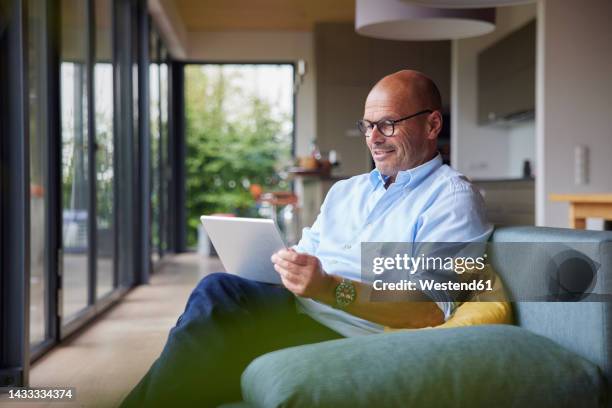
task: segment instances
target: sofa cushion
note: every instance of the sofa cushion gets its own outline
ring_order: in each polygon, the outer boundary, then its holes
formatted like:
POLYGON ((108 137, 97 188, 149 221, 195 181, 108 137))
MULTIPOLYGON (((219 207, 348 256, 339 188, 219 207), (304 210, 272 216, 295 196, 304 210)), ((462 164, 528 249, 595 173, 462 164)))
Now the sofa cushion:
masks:
MULTIPOLYGON (((436 329, 457 327, 479 325, 504 324, 513 324, 512 308, 509 302, 466 302, 459 306, 449 320, 440 325, 432 327, 428 327, 425 329, 436 329)), ((421 329, 400 329, 385 327, 385 332, 389 332, 423 330, 421 329)))
POLYGON ((597 366, 557 345, 552 341, 515 326, 505 325, 484 325, 436 330, 422 330, 388 333, 336 340, 281 350, 259 357, 250 364, 242 375, 242 392, 246 402, 259 407, 373 407, 421 407, 444 406, 504 407, 518 406, 559 407, 598 407, 605 386, 597 366))
MULTIPOLYGON (((477 325, 498 324, 513 324, 513 311, 508 299, 505 288, 499 276, 496 276, 494 287, 494 292, 484 292, 475 296, 473 299, 460 305, 455 311, 453 315, 444 323, 434 328, 447 328, 477 325)), ((497 275, 492 268, 489 268, 490 276, 497 275)))
MULTIPOLYGON (((512 307, 508 300, 507 293, 503 283, 492 268, 488 268, 489 277, 494 278, 494 288, 492 292, 485 291, 476 295, 471 300, 460 304, 450 318, 441 325, 430 327, 435 329, 479 325, 502 324, 513 324, 514 320, 512 307)), ((418 329, 401 329, 385 327, 385 332, 390 332, 402 330, 420 330, 418 329)))
POLYGON ((512 309, 509 302, 467 302, 459 306, 451 318, 440 326, 436 326, 436 328, 446 328, 466 326, 492 324, 512 324, 513 320, 512 315, 512 309))
POLYGON ((490 262, 503 281, 513 303, 516 325, 551 339, 562 346, 586 358, 601 367, 611 386, 608 393, 612 394, 612 297, 608 295, 604 299, 567 302, 543 302, 521 301, 526 293, 547 293, 550 287, 551 278, 550 261, 569 249, 578 251, 580 257, 585 256, 598 264, 594 293, 612 294, 612 231, 595 231, 537 227, 505 227, 496 229, 491 238, 491 253, 490 262), (539 243, 547 244, 543 248, 539 243))

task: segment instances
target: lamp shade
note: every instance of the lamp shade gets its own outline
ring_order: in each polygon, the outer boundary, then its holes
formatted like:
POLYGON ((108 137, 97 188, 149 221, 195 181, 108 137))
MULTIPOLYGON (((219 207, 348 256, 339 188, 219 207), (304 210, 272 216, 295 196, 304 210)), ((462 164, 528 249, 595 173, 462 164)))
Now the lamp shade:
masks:
POLYGON ((533 3, 537 0, 401 0, 404 2, 410 4, 420 5, 428 7, 458 8, 474 8, 506 6, 516 5, 529 3, 533 3))
POLYGON ((355 31, 362 35, 381 39, 400 40, 442 40, 466 38, 485 34, 495 30, 495 9, 444 9, 414 5, 398 0, 356 0, 355 31))

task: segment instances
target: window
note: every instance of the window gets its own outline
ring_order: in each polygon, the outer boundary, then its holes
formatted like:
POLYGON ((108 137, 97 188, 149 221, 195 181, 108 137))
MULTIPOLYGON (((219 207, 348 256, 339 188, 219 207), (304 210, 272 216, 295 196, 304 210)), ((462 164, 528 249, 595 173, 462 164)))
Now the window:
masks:
POLYGON ((162 154, 161 133, 160 69, 159 64, 160 60, 159 51, 159 38, 156 31, 152 29, 150 32, 150 60, 149 69, 150 91, 149 115, 150 121, 151 167, 151 236, 152 256, 157 260, 161 254, 161 248, 162 234, 160 221, 162 216, 161 201, 162 176, 161 155, 162 154))
POLYGON ((47 175, 48 127, 47 112, 47 63, 45 59, 46 41, 46 2, 42 1, 29 3, 28 12, 28 69, 29 103, 29 126, 30 144, 29 148, 30 184, 30 344, 35 345, 40 343, 47 338, 47 319, 48 289, 46 255, 45 250, 48 246, 46 240, 46 226, 47 188, 48 184, 47 175))
POLYGON ((61 42, 60 86, 61 98, 61 151, 62 170, 61 174, 63 218, 62 237, 63 241, 63 316, 66 321, 88 305, 89 269, 88 263, 89 251, 89 192, 91 181, 89 177, 88 108, 87 85, 87 68, 86 64, 88 51, 87 8, 86 2, 79 0, 61 0, 62 27, 61 42))
POLYGON ((115 230, 114 226, 115 188, 114 157, 114 129, 112 43, 112 0, 95 0, 95 6, 96 38, 94 74, 95 115, 96 163, 96 249, 96 297, 100 298, 106 295, 116 287, 116 283, 114 279, 115 259, 115 230))
MULTIPOLYGON (((10 384, 22 382, 30 359, 37 359, 57 341, 73 332, 119 298, 135 279, 142 246, 135 227, 141 220, 130 223, 140 211, 140 203, 149 201, 136 186, 142 173, 139 167, 141 137, 138 133, 141 123, 139 96, 146 93, 138 79, 138 65, 145 62, 137 52, 147 39, 137 35, 147 27, 139 25, 147 11, 145 1, 82 0, 36 1, 0 0, 0 170, 0 218, 1 224, 0 309, 7 312, 0 314, 0 382, 10 384), (55 30, 56 19, 62 25, 55 30)), ((158 156, 158 217, 162 217, 167 204, 163 198, 167 179, 168 100, 167 83, 161 84, 163 72, 167 82, 168 62, 158 50, 156 57, 156 106, 155 127, 158 156)), ((158 237, 164 233, 163 222, 159 222, 158 237)), ((161 49, 161 41, 157 37, 155 48, 161 49)), ((162 250, 166 239, 162 237, 159 241, 162 250)))
POLYGON ((203 214, 222 213, 232 213, 243 216, 260 216, 262 212, 255 198, 263 191, 290 190, 285 170, 291 161, 294 110, 293 101, 293 64, 195 64, 185 66, 185 101, 187 157, 186 168, 187 244, 192 247, 196 245, 199 216, 203 214))

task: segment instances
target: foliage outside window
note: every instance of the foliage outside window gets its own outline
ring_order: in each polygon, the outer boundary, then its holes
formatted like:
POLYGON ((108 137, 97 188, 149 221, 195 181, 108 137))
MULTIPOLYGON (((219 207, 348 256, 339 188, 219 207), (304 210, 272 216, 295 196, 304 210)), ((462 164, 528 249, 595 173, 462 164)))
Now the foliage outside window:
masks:
POLYGON ((261 191, 287 190, 286 174, 282 171, 291 162, 291 135, 293 130, 292 81, 292 67, 288 65, 194 65, 186 67, 186 141, 187 145, 186 170, 188 245, 195 246, 200 214, 226 213, 254 217, 258 216, 256 197, 261 191), (265 70, 274 72, 275 68, 280 73, 275 76, 276 85, 269 87, 271 75, 265 70), (276 98, 269 93, 272 88, 280 90, 276 98), (258 79, 265 83, 254 84, 258 79), (285 81, 280 86, 277 81, 285 81), (287 105, 287 92, 290 97, 287 105))

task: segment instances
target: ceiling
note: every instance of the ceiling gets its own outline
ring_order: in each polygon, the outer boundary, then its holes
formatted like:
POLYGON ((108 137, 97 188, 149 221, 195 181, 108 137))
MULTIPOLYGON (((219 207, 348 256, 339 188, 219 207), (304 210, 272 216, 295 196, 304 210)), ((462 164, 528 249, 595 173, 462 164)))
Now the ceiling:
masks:
POLYGON ((316 22, 354 22, 355 8, 355 0, 174 0, 175 7, 184 24, 187 31, 230 31, 253 30, 281 30, 312 31, 316 22))

